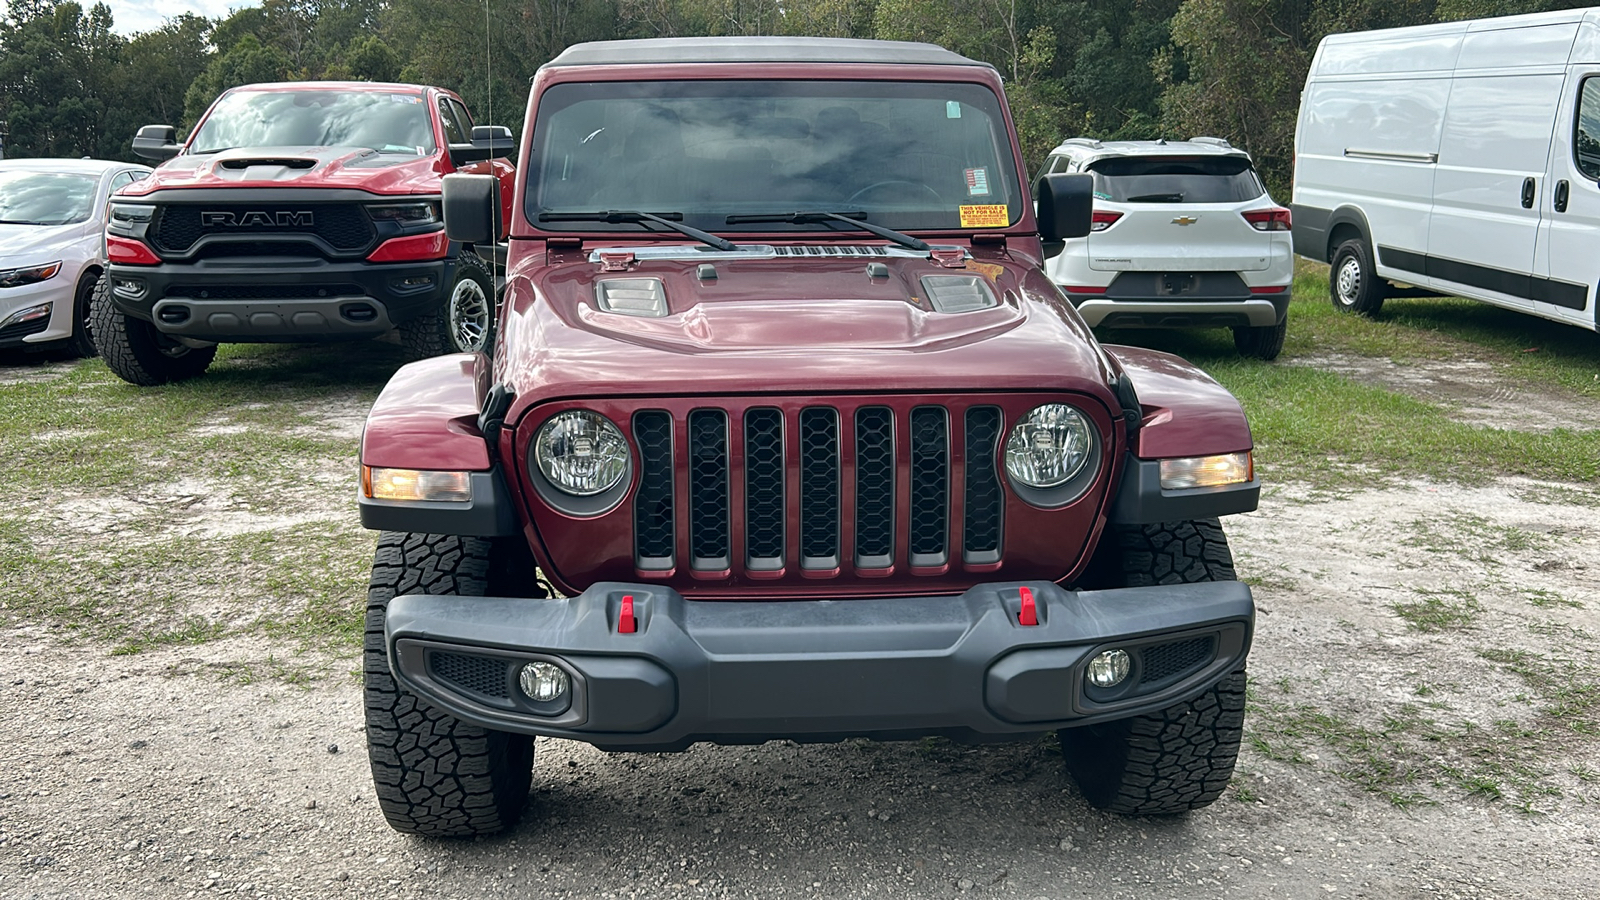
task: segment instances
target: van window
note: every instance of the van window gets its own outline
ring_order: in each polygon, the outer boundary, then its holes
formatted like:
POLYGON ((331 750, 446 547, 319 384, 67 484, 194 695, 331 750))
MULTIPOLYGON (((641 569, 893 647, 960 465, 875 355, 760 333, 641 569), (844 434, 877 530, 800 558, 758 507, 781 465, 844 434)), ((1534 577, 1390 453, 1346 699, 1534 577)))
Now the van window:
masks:
POLYGON ((1581 86, 1574 141, 1574 149, 1577 169, 1590 180, 1600 181, 1600 77, 1590 77, 1585 79, 1581 86))
POLYGON ((1254 200, 1266 192, 1263 185, 1247 158, 1239 156, 1202 157, 1176 157, 1128 157, 1105 159, 1091 163, 1088 170, 1094 175, 1096 195, 1111 201, 1129 203, 1224 203, 1254 200))

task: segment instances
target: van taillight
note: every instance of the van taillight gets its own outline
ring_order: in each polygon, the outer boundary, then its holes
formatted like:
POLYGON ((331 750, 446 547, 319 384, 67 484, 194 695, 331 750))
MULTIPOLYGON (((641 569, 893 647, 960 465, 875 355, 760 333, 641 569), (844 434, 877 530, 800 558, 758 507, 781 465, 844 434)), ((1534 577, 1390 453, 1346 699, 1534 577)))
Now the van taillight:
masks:
POLYGON ((1091 229, 1092 232, 1100 232, 1105 230, 1121 218, 1123 214, 1119 212, 1096 210, 1092 212, 1091 229))
POLYGON ((1243 217, 1254 228, 1259 231, 1290 231, 1292 222, 1290 210, 1281 208, 1266 209, 1242 212, 1243 217))

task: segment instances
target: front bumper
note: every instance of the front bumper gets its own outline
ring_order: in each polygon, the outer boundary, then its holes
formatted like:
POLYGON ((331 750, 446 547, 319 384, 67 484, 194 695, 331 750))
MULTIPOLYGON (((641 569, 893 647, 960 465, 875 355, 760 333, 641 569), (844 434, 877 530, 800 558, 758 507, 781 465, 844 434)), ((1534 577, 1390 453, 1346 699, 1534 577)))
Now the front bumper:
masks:
POLYGON ((375 263, 304 258, 239 257, 145 266, 112 265, 109 269, 114 303, 121 312, 151 322, 164 334, 217 342, 268 342, 352 339, 376 336, 435 309, 445 302, 447 285, 454 274, 455 259, 402 263, 375 263))
POLYGON ((463 720, 491 729, 576 739, 610 750, 676 750, 695 742, 748 743, 771 739, 830 740, 858 736, 893 739, 942 734, 956 737, 1024 734, 1140 715, 1194 696, 1243 665, 1254 625, 1250 588, 1236 581, 1083 592, 1029 582, 1039 610, 1037 626, 1019 625, 1021 583, 984 583, 959 596, 788 602, 689 601, 670 589, 640 584, 600 583, 575 598, 549 600, 412 595, 392 599, 385 624, 391 670, 402 684, 463 720), (522 664, 551 661, 566 670, 572 685, 564 705, 534 704, 516 686, 522 664), (1134 667, 1124 684, 1106 691, 1087 685, 1083 670, 1095 653, 1115 647, 1129 651, 1134 667), (633 596, 637 632, 617 633, 623 596, 633 596))

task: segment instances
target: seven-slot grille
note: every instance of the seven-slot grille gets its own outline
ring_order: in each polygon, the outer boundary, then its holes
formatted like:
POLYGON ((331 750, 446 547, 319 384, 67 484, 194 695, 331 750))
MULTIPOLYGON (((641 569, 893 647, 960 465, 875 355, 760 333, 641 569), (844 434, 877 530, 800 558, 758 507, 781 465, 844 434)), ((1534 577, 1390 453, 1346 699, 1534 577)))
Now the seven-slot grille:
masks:
POLYGON ((820 575, 848 566, 869 571, 903 565, 935 572, 955 559, 982 565, 1000 561, 1003 500, 997 467, 1002 415, 998 407, 980 404, 962 408, 923 404, 904 410, 864 401, 859 405, 811 405, 796 409, 754 406, 740 410, 696 407, 676 422, 671 411, 650 409, 634 413, 631 424, 642 467, 634 508, 635 562, 641 570, 664 570, 683 565, 698 572, 725 572, 737 566, 753 573, 796 567, 820 575), (897 493, 909 490, 908 503, 897 504, 897 493))

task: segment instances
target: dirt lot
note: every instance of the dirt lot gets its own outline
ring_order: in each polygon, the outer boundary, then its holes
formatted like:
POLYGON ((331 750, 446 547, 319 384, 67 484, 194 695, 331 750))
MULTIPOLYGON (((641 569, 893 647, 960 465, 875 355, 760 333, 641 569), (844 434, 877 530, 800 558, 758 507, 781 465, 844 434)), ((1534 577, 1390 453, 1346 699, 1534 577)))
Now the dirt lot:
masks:
MULTIPOLYGON (((0 897, 37 898, 242 896, 247 897, 1139 897, 1548 897, 1589 895, 1600 864, 1600 676, 1592 661, 1600 625, 1600 489, 1503 478, 1474 486, 1408 481, 1348 492, 1278 480, 1256 513, 1225 522, 1239 565, 1260 604, 1246 745, 1232 789, 1212 808, 1174 820, 1109 818, 1084 805, 1050 741, 983 747, 922 743, 698 747, 682 755, 608 755, 568 741, 538 742, 532 816, 507 837, 463 844, 403 838, 384 826, 366 769, 354 644, 307 627, 252 624, 250 610, 271 603, 286 622, 332 597, 353 612, 371 539, 355 525, 353 439, 371 388, 297 401, 300 415, 281 424, 346 451, 306 455, 290 475, 257 481, 184 476, 122 490, 24 491, 5 514, 3 537, 61 570, 4 569, 9 592, 105 598, 103 606, 36 609, 14 595, 0 624, 0 765, 13 776, 0 785, 0 897), (327 582, 282 581, 284 569, 319 567, 327 582), (149 546, 144 564, 110 547, 149 546)), ((1520 405, 1593 428, 1593 413, 1563 394, 1507 397, 1491 376, 1465 386, 1446 361, 1410 371, 1414 392, 1448 382, 1461 421, 1500 422, 1520 405)), ((0 387, 68 377, 69 364, 0 368, 0 387)), ((224 446, 235 424, 218 418, 208 445, 224 446)), ((35 440, 70 439, 67 425, 35 440)))

